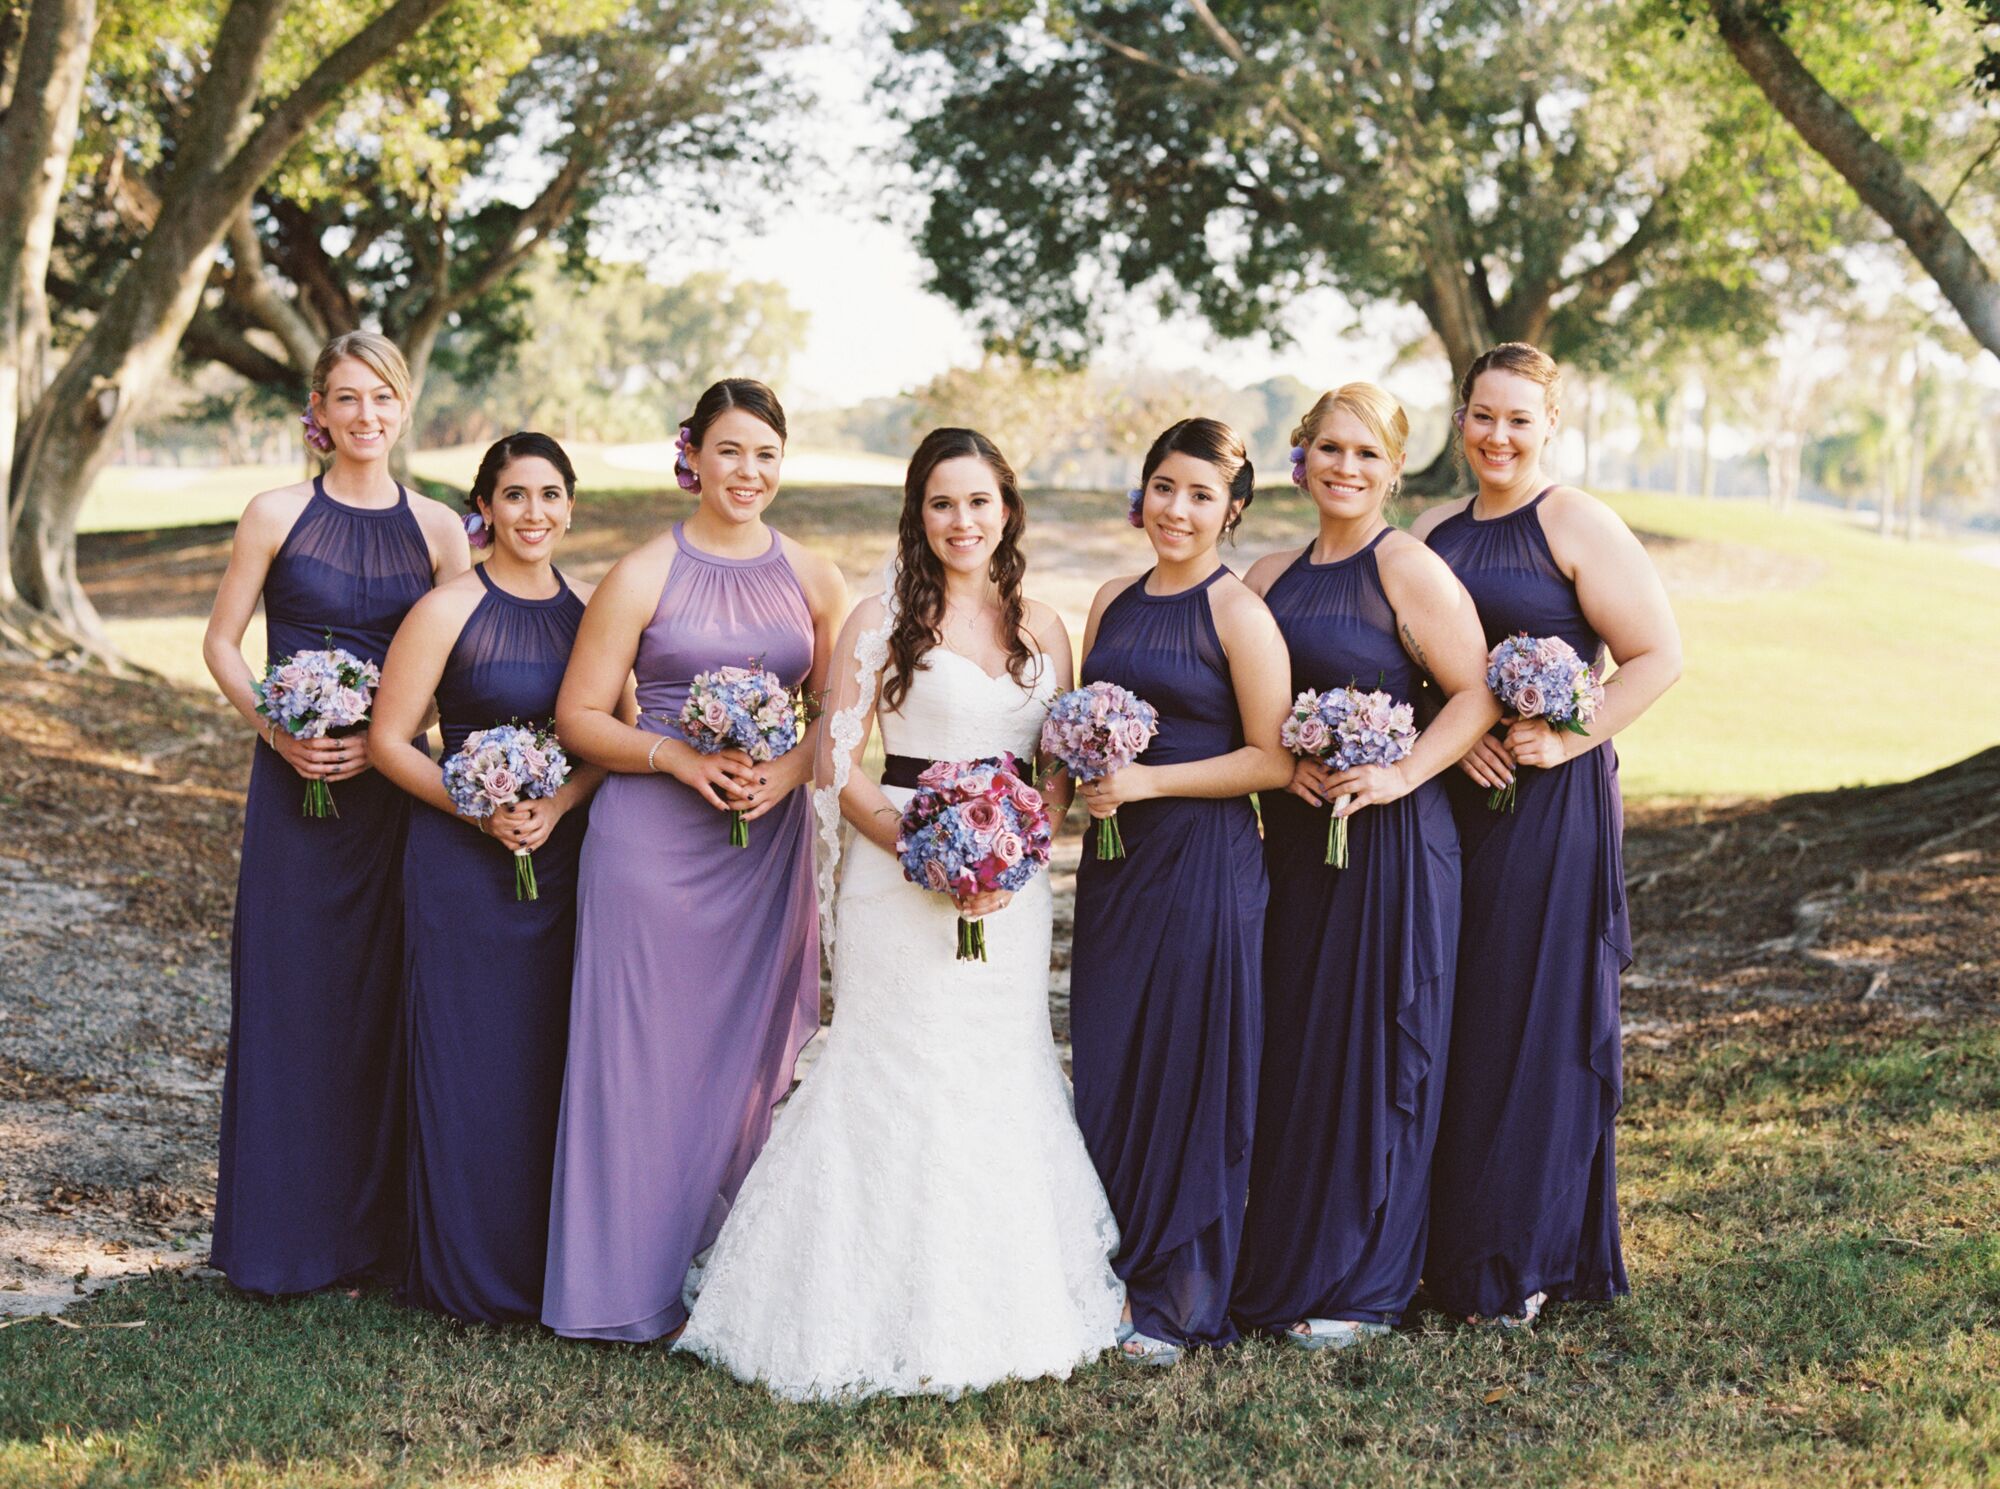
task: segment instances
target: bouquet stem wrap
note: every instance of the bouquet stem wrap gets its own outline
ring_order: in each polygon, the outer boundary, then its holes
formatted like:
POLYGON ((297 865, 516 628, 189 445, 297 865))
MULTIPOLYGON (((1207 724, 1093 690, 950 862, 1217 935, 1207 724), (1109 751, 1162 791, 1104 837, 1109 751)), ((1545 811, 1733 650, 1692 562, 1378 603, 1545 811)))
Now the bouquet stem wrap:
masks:
POLYGON ((1339 814, 1353 798, 1349 795, 1344 794, 1337 797, 1332 805, 1333 813, 1330 822, 1326 863, 1340 869, 1347 868, 1349 861, 1348 838, 1348 819, 1339 814))

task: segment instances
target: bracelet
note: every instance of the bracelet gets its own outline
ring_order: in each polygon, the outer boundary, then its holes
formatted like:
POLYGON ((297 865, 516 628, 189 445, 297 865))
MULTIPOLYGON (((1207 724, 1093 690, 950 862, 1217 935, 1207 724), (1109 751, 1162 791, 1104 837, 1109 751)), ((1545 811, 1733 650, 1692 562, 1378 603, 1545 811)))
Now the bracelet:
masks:
POLYGON ((667 736, 663 734, 658 736, 649 750, 646 760, 647 768, 649 773, 658 773, 654 762, 657 751, 667 740, 667 736))

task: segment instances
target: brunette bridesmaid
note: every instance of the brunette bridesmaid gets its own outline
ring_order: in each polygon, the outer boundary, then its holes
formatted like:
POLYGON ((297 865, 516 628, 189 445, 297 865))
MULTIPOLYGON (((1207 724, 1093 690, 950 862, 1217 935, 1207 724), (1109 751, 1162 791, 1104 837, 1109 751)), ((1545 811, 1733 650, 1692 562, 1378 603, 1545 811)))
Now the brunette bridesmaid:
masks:
POLYGON ((590 586, 567 582, 553 561, 574 516, 575 476, 566 452, 547 435, 523 431, 489 448, 470 488, 468 524, 486 559, 416 603, 395 638, 384 667, 368 743, 375 766, 417 800, 404 862, 405 1026, 407 1042, 409 1247, 401 1289, 404 1300, 469 1321, 538 1320, 546 1256, 548 1205, 566 1037, 575 933, 576 869, 589 801, 604 771, 577 760, 559 792, 478 818, 459 816, 438 763, 411 741, 435 700, 447 761, 478 731, 501 725, 548 726, 590 586), (538 897, 517 900, 514 854, 531 852, 538 897))
POLYGON ((1643 714, 1680 675, 1680 637, 1662 585, 1643 547, 1609 506, 1543 475, 1542 457, 1558 418, 1559 370, 1542 351, 1508 342, 1476 358, 1460 385, 1459 431, 1478 493, 1426 513, 1413 529, 1459 576, 1475 600, 1489 646, 1510 635, 1558 636, 1601 670, 1606 656, 1617 666, 1587 737, 1556 732, 1539 719, 1509 718, 1473 746, 1448 778, 1462 843, 1464 887, 1458 996, 1435 1167, 1425 1287, 1442 1309, 1471 1319, 1524 1327, 1549 1300, 1605 1300, 1628 1292, 1617 1213, 1613 1122, 1622 1098, 1619 980, 1632 954, 1622 867, 1622 810, 1613 737, 1643 714), (1488 792, 1512 781, 1518 792, 1513 810, 1489 809, 1488 792))
POLYGON ((1072 1029, 1077 1116, 1122 1233, 1114 1268, 1129 1290, 1125 1358, 1171 1365, 1185 1345, 1225 1345, 1237 1337, 1228 1312, 1247 1189, 1261 1031, 1261 948, 1267 884, 1250 793, 1278 791, 1292 778, 1293 764, 1278 739, 1290 677, 1284 642, 1266 606, 1224 564, 1217 547, 1252 500, 1254 471, 1238 436, 1218 421, 1199 418, 1178 422, 1158 437, 1146 456, 1133 511, 1157 554, 1153 569, 1105 584, 1089 615, 1080 679, 1121 684, 1159 710, 1159 732, 1138 762, 1079 789, 1093 818, 1117 813, 1127 854, 1107 861, 1086 852, 1078 877, 1072 972, 1072 1029))
POLYGON ((681 485, 699 494, 695 512, 617 563, 587 607, 556 709, 565 747, 612 772, 593 804, 579 872, 577 944, 567 1066, 557 1145, 543 1321, 563 1335, 636 1341, 676 1335, 687 1321, 682 1289, 693 1258, 714 1240, 817 1022, 819 965, 810 797, 813 738, 761 766, 734 749, 703 756, 682 740, 677 719, 695 674, 753 662, 816 694, 824 687, 832 639, 844 613, 844 585, 835 566, 764 524, 763 515, 778 490, 786 427, 779 401, 761 382, 730 378, 704 391, 682 431, 681 485), (638 725, 615 717, 627 678, 637 672, 638 725), (748 846, 731 847, 727 809, 747 818, 748 846))
POLYGON ((1447 700, 1402 762, 1333 772, 1311 758, 1298 761, 1289 791, 1260 797, 1270 895, 1264 928, 1264 1038, 1250 1200, 1232 1310, 1241 1328, 1277 1331, 1303 1349, 1340 1348, 1398 1323, 1417 1289, 1428 1218, 1430 1167, 1444 1085, 1457 947, 1460 886, 1458 836, 1439 773, 1457 761, 1500 712, 1484 683, 1485 643, 1469 596, 1447 566, 1420 542, 1389 525, 1383 509, 1399 487, 1409 423, 1397 402, 1374 385, 1354 382, 1321 397, 1294 432, 1294 477, 1319 509, 1316 541, 1258 561, 1246 582, 1268 602, 1290 651, 1293 692, 1357 686, 1412 703, 1428 678, 1447 700), (1330 812, 1348 820, 1348 864, 1338 869, 1326 863, 1330 812))
POLYGON ((410 420, 410 374, 398 349, 380 336, 357 331, 328 342, 314 368, 306 434, 331 460, 322 476, 255 496, 240 521, 204 638, 204 660, 222 692, 259 735, 248 790, 232 949, 232 1017, 224 1091, 212 1263, 240 1287, 269 1295, 309 1291, 361 1273, 392 1281, 400 1272, 402 1227, 401 870, 409 798, 370 769, 365 736, 300 740, 261 718, 241 643, 260 598, 265 608, 268 658, 334 645, 379 665, 402 618, 433 585, 465 572, 470 560, 460 521, 440 503, 408 493, 388 472, 389 453, 410 420), (303 782, 328 782, 338 816, 302 816, 303 782))

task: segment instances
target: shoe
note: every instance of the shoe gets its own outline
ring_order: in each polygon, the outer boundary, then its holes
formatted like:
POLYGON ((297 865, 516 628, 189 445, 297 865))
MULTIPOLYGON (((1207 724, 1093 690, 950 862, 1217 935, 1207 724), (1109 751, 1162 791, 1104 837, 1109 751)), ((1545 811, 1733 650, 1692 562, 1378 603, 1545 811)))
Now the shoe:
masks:
POLYGON ((1498 1328, 1507 1331, 1514 1331, 1528 1328, 1536 1322, 1547 1300, 1547 1293, 1539 1291, 1524 1299, 1518 1311, 1489 1318, 1481 1315, 1468 1315, 1465 1321, 1474 1326, 1498 1328))
POLYGON ((1303 1320, 1305 1332, 1300 1332, 1296 1327, 1285 1330, 1282 1337, 1292 1346, 1307 1351, 1348 1348, 1368 1338, 1388 1334, 1392 1330, 1385 1324, 1358 1321, 1310 1318, 1303 1320))
POLYGON ((1141 1334, 1134 1330, 1119 1344, 1120 1357, 1134 1364, 1159 1367, 1169 1367, 1177 1363, 1183 1353, 1180 1345, 1141 1334))

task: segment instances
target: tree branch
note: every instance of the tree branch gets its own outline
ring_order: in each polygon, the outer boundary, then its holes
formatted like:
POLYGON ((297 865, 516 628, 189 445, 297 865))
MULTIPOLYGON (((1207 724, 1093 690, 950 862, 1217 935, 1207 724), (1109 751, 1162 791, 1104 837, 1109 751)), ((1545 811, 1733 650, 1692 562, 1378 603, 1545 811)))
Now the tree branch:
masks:
POLYGON ((324 339, 295 304, 277 290, 267 277, 264 254, 247 203, 228 228, 227 238, 233 266, 224 287, 229 299, 258 324, 280 340, 299 377, 309 375, 324 339))
POLYGON ((310 362, 301 370, 273 357, 248 339, 239 328, 227 324, 213 311, 204 309, 197 312, 182 335, 179 350, 184 357, 220 363, 250 381, 284 392, 296 393, 304 384, 310 373, 310 362))

